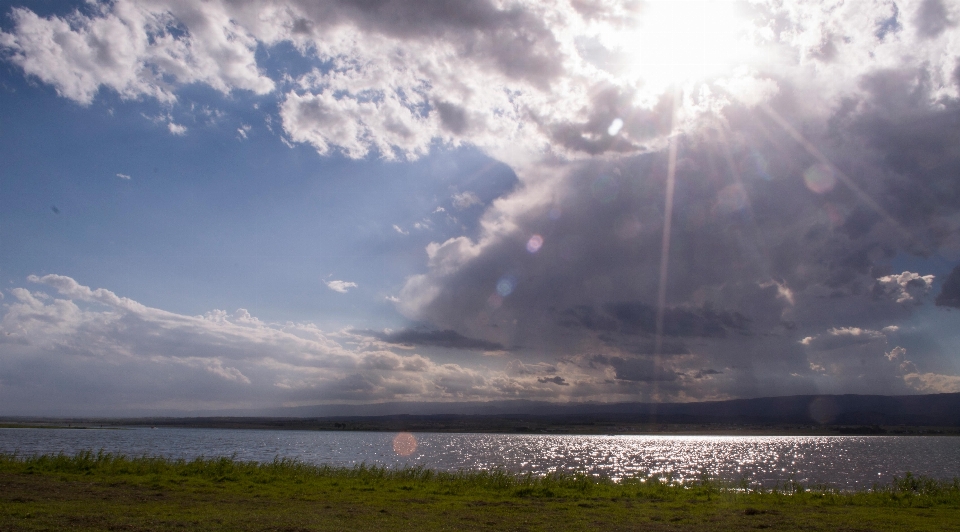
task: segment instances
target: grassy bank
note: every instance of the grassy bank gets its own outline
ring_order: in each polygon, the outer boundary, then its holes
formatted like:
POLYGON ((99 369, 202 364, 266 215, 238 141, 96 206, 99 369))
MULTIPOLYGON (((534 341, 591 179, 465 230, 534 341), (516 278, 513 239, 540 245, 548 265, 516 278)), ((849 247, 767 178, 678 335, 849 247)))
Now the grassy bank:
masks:
POLYGON ((147 457, 135 458, 99 453, 81 453, 75 456, 0 456, 0 530, 368 530, 372 529, 463 530, 733 530, 756 529, 791 530, 960 530, 960 481, 944 482, 910 476, 870 491, 845 493, 823 489, 809 489, 793 483, 767 491, 744 484, 723 484, 706 479, 681 486, 653 478, 627 479, 617 483, 583 475, 517 476, 501 471, 441 473, 423 469, 337 468, 280 460, 269 463, 249 463, 225 459, 171 460, 147 457))

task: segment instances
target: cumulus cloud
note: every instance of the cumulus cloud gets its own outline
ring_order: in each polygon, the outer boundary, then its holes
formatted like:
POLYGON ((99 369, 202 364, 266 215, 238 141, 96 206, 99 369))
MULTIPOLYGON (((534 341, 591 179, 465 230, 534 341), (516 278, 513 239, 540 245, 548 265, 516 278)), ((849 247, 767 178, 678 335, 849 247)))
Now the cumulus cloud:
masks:
MULTIPOLYGON (((63 275, 30 276, 29 281, 40 286, 38 292, 16 287, 0 321, 0 349, 5 363, 0 368, 0 397, 9 413, 112 413, 270 407, 350 401, 421 400, 485 400, 515 397, 521 392, 550 399, 549 386, 570 386, 562 375, 546 383, 538 381, 545 373, 557 375, 557 367, 513 361, 505 371, 437 361, 419 354, 397 353, 385 348, 382 338, 431 346, 462 347, 471 341, 449 332, 402 331, 395 334, 373 335, 364 331, 325 333, 310 323, 265 323, 242 308, 232 313, 216 309, 201 316, 188 316, 153 308, 101 288, 93 289, 63 275), (516 371, 515 367, 527 367, 528 371, 516 371)), ((577 393, 597 398, 600 390, 587 386, 577 393)), ((475 340, 468 348, 491 347, 475 340)))
POLYGON ((916 273, 906 271, 898 275, 889 275, 878 278, 875 292, 882 295, 887 295, 895 299, 897 303, 918 302, 918 300, 929 292, 936 276, 930 275, 921 276, 916 273))
POLYGON ((354 282, 345 281, 341 280, 332 280, 328 281, 324 281, 327 287, 334 291, 341 293, 346 293, 352 288, 356 288, 358 285, 354 282))
POLYGON ((903 378, 915 389, 923 393, 956 393, 960 392, 960 376, 925 373, 921 374, 915 373, 910 373, 903 378))
POLYGON ((180 83, 203 83, 224 92, 238 88, 263 94, 274 89, 274 82, 258 73, 254 55, 256 40, 247 30, 229 19, 222 5, 199 5, 177 2, 150 4, 126 0, 108 3, 93 3, 67 16, 40 17, 27 8, 14 8, 10 13, 15 25, 11 32, 0 34, 0 43, 26 73, 54 86, 61 95, 83 104, 90 104, 101 87, 112 89, 125 98, 148 96, 164 101, 175 100, 174 91, 167 79, 180 83))
MULTIPOLYGON (((450 2, 208 2, 200 6, 180 2, 118 0, 62 16, 40 17, 24 7, 11 10, 14 25, 0 40, 11 62, 73 100, 87 105, 103 87, 129 98, 148 97, 171 103, 182 85, 200 82, 225 93, 238 90, 275 94, 286 142, 307 143, 320 153, 401 160, 418 158, 437 146, 471 144, 512 165, 519 185, 486 205, 477 231, 428 244, 424 271, 407 278, 394 303, 403 314, 447 335, 500 345, 555 366, 562 381, 506 380, 459 366, 437 365, 448 389, 465 396, 492 387, 509 396, 563 391, 564 397, 649 397, 687 399, 825 390, 916 391, 935 378, 904 380, 902 364, 887 357, 889 327, 915 312, 934 283, 933 275, 891 270, 896 257, 928 257, 960 247, 960 194, 958 36, 956 7, 940 0, 853 2, 750 1, 737 37, 759 51, 715 75, 660 84, 630 56, 644 4, 465 0, 450 2), (256 49, 290 43, 314 67, 300 74, 270 80, 257 63, 256 49)), ((340 382, 342 392, 359 398, 386 382, 358 372, 340 382)), ((960 307, 956 270, 946 279, 936 305, 960 307)), ((457 209, 482 204, 476 193, 462 192, 451 199, 457 209)), ((326 286, 343 293, 356 284, 329 280, 326 286)), ((916 367, 923 367, 922 353, 910 353, 916 367)))

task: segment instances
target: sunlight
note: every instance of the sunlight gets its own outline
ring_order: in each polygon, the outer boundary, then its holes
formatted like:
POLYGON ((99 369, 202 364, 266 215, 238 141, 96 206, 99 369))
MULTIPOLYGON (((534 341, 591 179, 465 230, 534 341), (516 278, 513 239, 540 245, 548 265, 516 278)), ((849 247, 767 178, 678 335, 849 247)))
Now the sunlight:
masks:
POLYGON ((753 49, 744 32, 746 21, 737 14, 736 2, 729 0, 651 0, 645 4, 638 26, 622 36, 621 48, 630 59, 627 63, 625 75, 638 78, 648 87, 656 90, 665 88, 669 85, 701 80, 728 72, 747 61, 753 49))

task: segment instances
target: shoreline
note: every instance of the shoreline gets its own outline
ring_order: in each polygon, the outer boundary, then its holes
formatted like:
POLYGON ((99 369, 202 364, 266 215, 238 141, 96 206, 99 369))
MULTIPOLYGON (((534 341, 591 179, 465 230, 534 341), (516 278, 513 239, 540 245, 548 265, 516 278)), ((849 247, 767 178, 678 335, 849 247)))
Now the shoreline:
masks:
POLYGON ((379 417, 345 417, 306 419, 292 418, 152 418, 102 419, 0 418, 0 428, 72 429, 76 430, 91 429, 113 430, 127 428, 184 428, 250 430, 279 430, 341 432, 391 432, 559 435, 648 436, 868 436, 960 436, 960 426, 828 425, 700 423, 629 423, 579 422, 527 416, 520 418, 465 416, 438 416, 436 420, 428 416, 383 416, 379 417))

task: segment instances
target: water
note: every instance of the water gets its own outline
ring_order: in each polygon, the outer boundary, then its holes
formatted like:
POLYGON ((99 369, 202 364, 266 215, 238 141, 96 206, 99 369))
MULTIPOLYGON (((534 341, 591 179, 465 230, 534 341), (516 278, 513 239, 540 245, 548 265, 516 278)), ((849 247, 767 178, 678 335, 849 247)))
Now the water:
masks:
POLYGON ((663 474, 681 480, 697 478, 704 473, 715 478, 736 481, 742 478, 768 487, 791 480, 810 485, 824 484, 841 489, 865 489, 877 482, 886 483, 907 472, 947 480, 960 476, 960 438, 943 436, 611 436, 415 433, 415 450, 409 438, 396 440, 396 433, 150 428, 122 429, 0 429, 0 452, 25 454, 62 452, 72 454, 80 450, 101 450, 133 456, 147 455, 180 458, 231 456, 244 461, 271 461, 276 457, 297 459, 308 463, 350 466, 362 463, 396 467, 416 464, 443 471, 503 469, 515 472, 541 474, 556 471, 589 473, 616 479, 639 474, 663 474))

